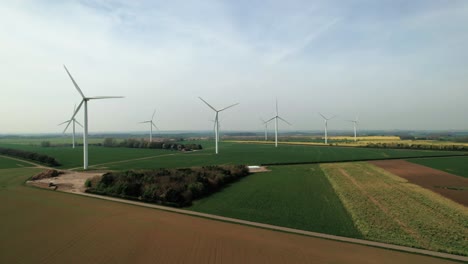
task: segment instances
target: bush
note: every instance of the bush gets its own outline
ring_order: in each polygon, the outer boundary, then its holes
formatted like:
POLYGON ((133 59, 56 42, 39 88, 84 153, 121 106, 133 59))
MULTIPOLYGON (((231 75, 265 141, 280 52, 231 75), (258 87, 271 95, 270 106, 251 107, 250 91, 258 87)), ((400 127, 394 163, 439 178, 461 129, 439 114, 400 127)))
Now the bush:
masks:
POLYGON ((236 180, 249 174, 247 167, 242 165, 231 165, 229 166, 208 166, 199 168, 179 169, 167 169, 118 172, 106 173, 95 183, 86 183, 87 192, 116 196, 133 199, 138 199, 143 201, 171 205, 180 207, 190 205, 194 200, 219 190, 226 185, 236 180))
POLYGON ((41 143, 41 147, 50 147, 51 145, 50 141, 42 141, 41 143))
POLYGON ((88 188, 92 187, 92 183, 90 179, 87 179, 85 182, 84 186, 87 188, 88 188))
POLYGON ((0 148, 0 154, 6 155, 9 156, 16 157, 41 163, 53 167, 62 165, 54 158, 43 154, 42 154, 26 151, 16 149, 4 148, 0 148))

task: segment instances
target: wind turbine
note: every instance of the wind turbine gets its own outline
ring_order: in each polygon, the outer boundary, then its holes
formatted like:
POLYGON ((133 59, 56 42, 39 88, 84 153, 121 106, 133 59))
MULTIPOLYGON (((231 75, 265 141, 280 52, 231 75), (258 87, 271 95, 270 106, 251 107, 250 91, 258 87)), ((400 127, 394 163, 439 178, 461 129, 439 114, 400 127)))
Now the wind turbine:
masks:
POLYGON ((336 117, 337 116, 333 116, 329 118, 326 117, 320 113, 318 114, 324 119, 325 123, 325 144, 328 144, 328 136, 327 131, 328 121, 336 117))
POLYGON ((279 119, 288 124, 291 125, 291 124, 284 119, 279 116, 278 111, 278 102, 276 99, 276 116, 266 121, 267 122, 271 122, 269 121, 275 120, 275 147, 279 146, 278 145, 278 119, 279 119))
POLYGON ((215 126, 214 124, 215 130, 215 150, 216 154, 218 154, 218 150, 219 134, 219 121, 218 117, 219 113, 227 109, 235 106, 239 104, 239 103, 234 104, 226 107, 219 110, 216 109, 200 97, 198 98, 202 101, 215 112, 215 126))
POLYGON ((268 121, 266 121, 261 118, 260 119, 260 120, 264 126, 265 128, 264 127, 265 141, 269 140, 268 139, 268 133, 267 135, 268 131, 268 121))
POLYGON ((358 120, 358 116, 355 116, 357 117, 353 120, 346 120, 353 123, 354 133, 354 140, 356 143, 357 139, 357 128, 358 120))
POLYGON ((155 109, 152 116, 151 120, 140 122, 141 123, 149 123, 150 125, 150 142, 152 142, 152 132, 153 127, 159 130, 158 127, 154 124, 153 120, 156 112, 156 109, 155 109))
MULTIPOLYGON (((74 118, 71 119, 66 121, 59 124, 58 125, 58 126, 63 125, 63 124, 72 122, 73 126, 72 124, 73 131, 72 136, 72 147, 74 150, 75 146, 75 123, 76 123, 82 127, 83 129, 83 125, 82 125, 74 118)), ((74 107, 73 113, 74 113, 76 109, 76 104, 74 107)), ((62 132, 65 133, 67 128, 64 128, 66 129, 62 132)), ((67 126, 68 128, 68 125, 67 126)))
MULTIPOLYGON (((221 122, 218 121, 218 127, 217 125, 218 129, 218 135, 217 137, 219 143, 220 140, 220 134, 219 132, 222 126, 221 127, 221 122)), ((214 120, 209 120, 214 123, 213 131, 216 133, 216 121, 214 120)))
MULTIPOLYGON (((88 112, 87 105, 88 101, 98 99, 105 99, 120 98, 124 98, 121 96, 104 96, 90 97, 86 97, 81 90, 78 85, 73 78, 68 70, 64 64, 63 66, 74 85, 77 91, 78 91, 82 98, 82 100, 75 111, 71 119, 75 119, 74 118, 79 111, 82 105, 84 104, 84 121, 83 144, 83 153, 84 151, 83 167, 85 170, 88 169, 88 112)), ((66 130, 70 124, 69 122, 65 129, 66 130)))

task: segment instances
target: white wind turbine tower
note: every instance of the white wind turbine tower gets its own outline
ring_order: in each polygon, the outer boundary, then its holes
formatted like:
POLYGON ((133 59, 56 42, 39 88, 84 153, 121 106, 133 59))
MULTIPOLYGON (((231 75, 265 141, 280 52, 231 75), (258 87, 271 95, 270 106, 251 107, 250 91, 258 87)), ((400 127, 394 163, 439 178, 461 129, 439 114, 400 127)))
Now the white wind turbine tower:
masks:
POLYGON ((267 122, 271 122, 269 121, 275 120, 275 147, 279 146, 278 145, 278 119, 279 119, 288 124, 288 125, 292 125, 284 119, 279 116, 278 111, 278 103, 276 99, 276 116, 266 121, 267 122))
POLYGON ((150 125, 150 142, 152 142, 152 137, 153 127, 159 130, 157 126, 155 125, 153 121, 156 111, 156 109, 155 109, 152 116, 151 120, 140 122, 141 123, 149 123, 150 125))
POLYGON ((327 118, 323 115, 320 113, 318 114, 324 119, 325 123, 325 144, 328 144, 328 134, 327 134, 328 132, 327 131, 328 121, 336 117, 337 116, 333 116, 329 118, 327 118))
MULTIPOLYGON (((83 128, 83 125, 82 125, 74 118, 71 119, 66 121, 59 124, 58 125, 58 126, 63 125, 63 124, 72 122, 72 147, 74 150, 75 146, 75 123, 76 123, 83 128)), ((75 113, 76 109, 76 104, 73 111, 73 115, 75 113)), ((64 133, 65 133, 67 128, 68 128, 68 124, 67 126, 63 132, 64 133)))
POLYGON ((358 120, 358 116, 355 116, 357 117, 353 120, 346 120, 353 123, 354 133, 354 140, 356 143, 357 139, 357 130, 358 120))
MULTIPOLYGON (((220 134, 219 132, 222 126, 221 127, 221 122, 218 121, 218 125, 217 126, 218 130, 218 134, 217 139, 219 143, 220 140, 220 134)), ((216 121, 214 120, 209 120, 214 123, 214 127, 212 128, 215 130, 213 130, 216 135, 216 121)))
POLYGON ((200 97, 198 98, 202 101, 215 112, 215 121, 214 119, 215 125, 214 124, 215 130, 215 150, 216 154, 218 154, 218 150, 219 134, 219 121, 218 116, 220 111, 221 112, 227 109, 235 106, 239 104, 240 103, 237 103, 221 109, 219 110, 216 109, 200 97))
POLYGON ((268 139, 268 121, 266 121, 261 118, 260 119, 260 120, 264 126, 264 131, 265 141, 269 140, 268 139))
MULTIPOLYGON (((69 72, 65 65, 63 65, 67 73, 74 85, 76 89, 82 97, 82 100, 75 111, 71 119, 74 119, 76 115, 79 111, 82 105, 84 104, 84 121, 83 144, 83 150, 84 154, 83 167, 86 170, 88 167, 88 112, 87 105, 88 101, 96 99, 105 99, 120 98, 124 98, 121 96, 107 96, 87 97, 85 96, 69 72)), ((64 129, 66 130, 70 123, 68 123, 67 127, 64 129)))

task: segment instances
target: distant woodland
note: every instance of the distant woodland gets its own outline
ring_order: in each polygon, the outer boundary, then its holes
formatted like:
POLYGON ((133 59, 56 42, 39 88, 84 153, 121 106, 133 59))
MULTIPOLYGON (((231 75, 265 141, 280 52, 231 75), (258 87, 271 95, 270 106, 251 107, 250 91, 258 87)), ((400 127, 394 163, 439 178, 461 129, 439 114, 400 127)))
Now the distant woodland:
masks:
POLYGON ((105 138, 101 146, 108 147, 116 147, 139 148, 160 149, 175 150, 182 151, 201 150, 202 146, 199 144, 183 144, 171 142, 150 142, 143 139, 125 139, 121 141, 117 141, 116 139, 112 138, 105 138))

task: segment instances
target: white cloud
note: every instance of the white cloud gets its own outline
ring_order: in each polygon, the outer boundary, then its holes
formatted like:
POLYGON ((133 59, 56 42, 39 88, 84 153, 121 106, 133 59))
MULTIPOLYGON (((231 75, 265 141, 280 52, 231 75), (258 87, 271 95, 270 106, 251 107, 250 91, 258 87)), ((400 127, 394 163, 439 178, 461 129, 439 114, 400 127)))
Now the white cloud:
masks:
MULTIPOLYGON (((465 26, 468 22, 468 4, 458 4, 441 9, 435 8, 391 19, 377 19, 354 8, 348 9, 320 3, 274 4, 257 6, 215 1, 202 2, 101 1, 69 2, 16 1, 0 4, 0 64, 2 96, 0 100, 1 132, 59 132, 56 124, 67 118, 74 103, 79 102, 79 98, 61 65, 66 64, 86 95, 126 95, 126 100, 90 103, 90 131, 114 131, 145 130, 136 123, 158 109, 158 124, 164 130, 189 129, 210 129, 211 114, 195 97, 202 96, 219 106, 240 101, 240 106, 222 116, 224 129, 261 129, 257 117, 267 117, 274 109, 274 98, 279 96, 282 115, 296 125, 292 129, 321 129, 321 121, 315 112, 322 111, 351 117, 359 111, 367 128, 440 128, 445 127, 468 128, 468 124, 458 121, 468 109, 463 100, 467 95, 468 67, 466 63, 468 40, 465 26), (440 112, 452 117, 437 122, 429 118, 440 112), (405 112, 407 119, 395 121, 405 112)), ((347 128, 347 123, 336 121, 336 128, 347 128)))

